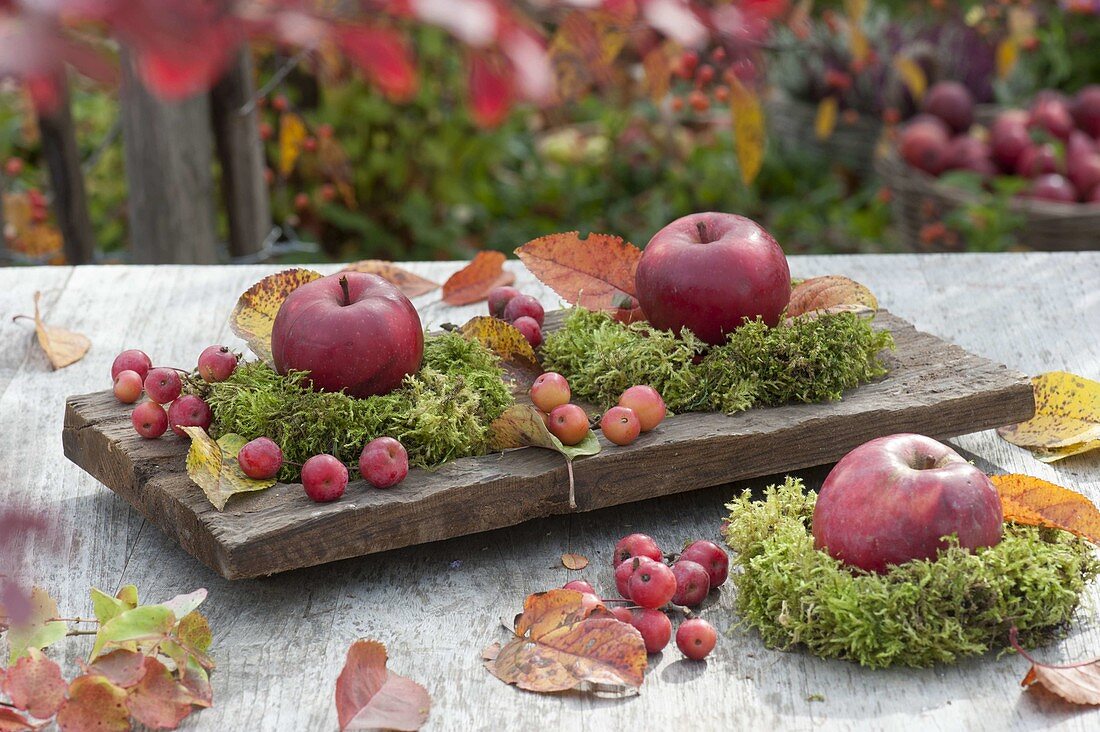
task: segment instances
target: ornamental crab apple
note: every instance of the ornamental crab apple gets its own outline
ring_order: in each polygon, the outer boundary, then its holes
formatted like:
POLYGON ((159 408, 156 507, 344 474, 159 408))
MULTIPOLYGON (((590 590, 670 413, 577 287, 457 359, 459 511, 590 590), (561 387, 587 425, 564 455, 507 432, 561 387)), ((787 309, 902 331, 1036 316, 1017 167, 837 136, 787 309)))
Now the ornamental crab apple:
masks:
POLYGON ((383 489, 391 487, 403 481, 408 474, 409 469, 408 454, 402 443, 392 437, 382 436, 372 440, 365 445, 361 453, 358 464, 362 478, 376 488, 383 489))
POLYGON ((309 498, 317 502, 329 502, 339 499, 344 493, 348 482, 349 474, 347 468, 335 457, 326 453, 309 458, 302 466, 301 477, 303 488, 309 498))
POLYGON ((713 626, 705 620, 698 618, 692 618, 681 623, 676 633, 676 643, 681 652, 690 660, 700 661, 706 658, 716 645, 717 633, 713 626))
POLYGON ((199 357, 197 366, 199 374, 206 382, 211 383, 224 381, 229 378, 236 369, 238 360, 236 355, 227 346, 212 345, 203 350, 199 357))

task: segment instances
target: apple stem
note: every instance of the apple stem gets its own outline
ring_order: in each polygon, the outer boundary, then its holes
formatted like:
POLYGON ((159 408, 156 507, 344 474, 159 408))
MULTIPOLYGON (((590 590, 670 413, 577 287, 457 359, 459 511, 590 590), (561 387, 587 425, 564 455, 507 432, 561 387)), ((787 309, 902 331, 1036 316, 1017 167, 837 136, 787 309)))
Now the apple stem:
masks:
POLYGON ((343 305, 347 306, 351 304, 350 297, 349 286, 346 274, 340 278, 340 284, 342 288, 344 299, 343 305))
POLYGON ((707 241, 706 234, 706 224, 699 220, 696 224, 700 240, 700 241, 705 243, 707 241))

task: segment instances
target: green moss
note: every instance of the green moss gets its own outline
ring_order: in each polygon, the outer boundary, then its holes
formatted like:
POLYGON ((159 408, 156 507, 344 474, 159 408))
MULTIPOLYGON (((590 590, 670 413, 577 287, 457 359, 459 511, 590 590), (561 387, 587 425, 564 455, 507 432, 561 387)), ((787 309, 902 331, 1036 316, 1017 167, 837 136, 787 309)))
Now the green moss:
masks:
MULTIPOLYGON (((306 385, 304 372, 281 376, 261 362, 242 363, 229 380, 206 387, 205 397, 213 410, 215 434, 234 432, 250 439, 266 435, 280 445, 288 462, 300 464, 314 454, 329 453, 354 466, 364 443, 384 434, 400 440, 408 451, 411 465, 431 468, 455 458, 485 453, 489 424, 513 403, 496 356, 481 344, 453 333, 427 337, 422 370, 407 377, 402 387, 387 395, 358 399, 339 393, 315 392, 306 385)), ((299 467, 287 464, 279 478, 285 480, 296 479, 299 467)))
POLYGON ((869 320, 848 312, 803 318, 771 328, 759 321, 746 324, 730 335, 726 344, 710 349, 686 329, 679 337, 670 332, 655 330, 643 322, 624 326, 605 314, 574 307, 561 330, 548 335, 541 351, 545 368, 565 374, 575 395, 604 408, 613 405, 623 390, 635 384, 649 384, 660 392, 672 412, 721 411, 732 413, 758 405, 776 405, 792 401, 811 402, 839 399, 843 391, 887 373, 879 352, 894 345, 890 332, 874 330, 869 320))
POLYGON ((1025 644, 1034 645, 1057 634, 1071 618, 1088 583, 1100 573, 1100 563, 1090 545, 1065 532, 1007 524, 1001 543, 973 554, 954 545, 941 553, 936 561, 911 561, 883 575, 853 570, 814 548, 811 521, 817 494, 803 491, 801 480, 788 478, 784 484, 767 488, 763 500, 753 501, 748 490, 728 505, 730 514, 725 533, 740 571, 733 574, 739 612, 771 648, 786 649, 801 645, 817 656, 848 659, 869 667, 896 665, 927 666, 1006 647, 1008 629, 1015 623, 1025 644))

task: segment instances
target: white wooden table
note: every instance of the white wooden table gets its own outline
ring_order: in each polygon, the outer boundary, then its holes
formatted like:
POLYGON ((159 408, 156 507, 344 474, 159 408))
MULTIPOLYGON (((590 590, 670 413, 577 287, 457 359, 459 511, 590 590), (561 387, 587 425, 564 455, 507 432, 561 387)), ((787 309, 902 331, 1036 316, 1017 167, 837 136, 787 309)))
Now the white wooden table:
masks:
MULTIPOLYGON (((211 592, 204 608, 214 629, 215 707, 189 717, 183 728, 210 730, 335 730, 333 687, 348 645, 359 636, 378 639, 389 647, 392 668, 423 683, 434 698, 430 730, 527 730, 948 729, 983 730, 1034 729, 1097 730, 1100 711, 1059 705, 1018 688, 1028 663, 1017 657, 984 657, 947 668, 871 671, 843 662, 767 650, 752 632, 738 629, 729 587, 707 615, 724 635, 706 665, 685 662, 674 648, 655 658, 639 695, 613 699, 576 695, 539 696, 507 687, 481 668, 482 646, 502 637, 501 618, 511 619, 526 595, 581 576, 613 590, 609 558, 615 539, 634 530, 650 533, 668 548, 694 537, 717 539, 723 504, 734 491, 729 486, 591 513, 536 521, 512 528, 253 581, 225 582, 173 544, 116 496, 63 457, 60 438, 65 396, 108 388, 110 362, 122 348, 141 347, 159 364, 191 367, 204 346, 224 342, 240 348, 225 322, 238 294, 273 267, 117 267, 0 269, 0 502, 36 511, 56 527, 58 540, 23 551, 24 571, 58 598, 63 612, 90 615, 88 589, 137 584, 144 598, 155 601, 202 586, 211 592), (51 373, 25 322, 13 323, 10 315, 29 312, 38 289, 47 321, 88 334, 94 346, 82 363, 51 373), (581 552, 593 561, 588 571, 570 574, 558 562, 564 551, 581 552)), ((1031 374, 1059 368, 1100 380, 1100 253, 1067 254, 825 256, 791 258, 793 276, 842 273, 870 285, 885 307, 936 335, 1031 374)), ((1080 456, 1049 467, 986 431, 958 439, 956 444, 1009 471, 1028 472, 1076 489, 1100 502, 1100 454, 1080 456)), ((1065 643, 1040 651, 1045 658, 1075 660, 1100 655, 1100 637, 1093 610, 1084 612, 1065 643)), ((427 326, 464 321, 486 307, 444 308, 432 293, 416 300, 427 326)), ((555 306, 558 300, 514 261, 520 288, 555 306)), ((421 262, 408 267, 440 282, 459 264, 421 262)), ((88 649, 76 639, 66 643, 70 662, 88 649)))

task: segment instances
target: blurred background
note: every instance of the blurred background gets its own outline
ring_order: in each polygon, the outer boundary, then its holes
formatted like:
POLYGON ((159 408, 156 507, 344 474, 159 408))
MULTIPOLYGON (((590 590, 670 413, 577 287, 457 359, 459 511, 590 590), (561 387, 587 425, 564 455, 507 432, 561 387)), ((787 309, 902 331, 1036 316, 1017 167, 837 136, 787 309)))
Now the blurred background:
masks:
POLYGON ((458 259, 485 248, 508 252, 536 236, 574 229, 618 234, 640 246, 669 220, 700 209, 736 212, 757 219, 792 253, 1100 249, 1100 99, 1100 2, 897 2, 608 0, 509 3, 486 0, 227 2, 183 0, 0 0, 0 264, 458 259), (944 80, 961 84, 974 119, 951 125, 951 93, 943 91, 947 129, 905 133, 944 80), (999 157, 1000 138, 1025 129, 1027 151, 999 157))

